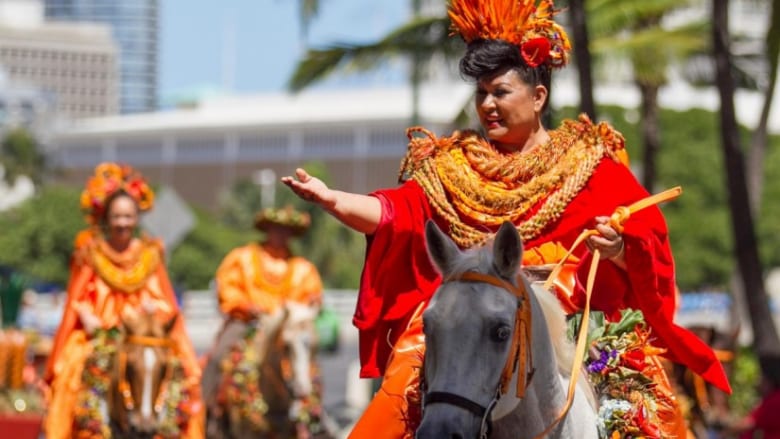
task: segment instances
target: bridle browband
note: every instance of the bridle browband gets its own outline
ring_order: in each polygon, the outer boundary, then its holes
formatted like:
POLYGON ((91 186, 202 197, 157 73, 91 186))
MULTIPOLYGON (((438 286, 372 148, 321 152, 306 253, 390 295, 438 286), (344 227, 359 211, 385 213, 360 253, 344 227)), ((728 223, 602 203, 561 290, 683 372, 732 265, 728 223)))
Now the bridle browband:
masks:
POLYGON ((516 392, 518 398, 523 398, 528 385, 532 379, 534 371, 531 351, 529 347, 531 343, 531 312, 528 291, 524 283, 517 286, 497 276, 470 271, 466 271, 458 276, 449 278, 441 283, 459 282, 486 283, 506 290, 518 299, 513 335, 509 353, 494 397, 487 407, 455 393, 441 391, 427 392, 423 388, 423 410, 428 404, 441 403, 452 405, 467 410, 482 420, 481 425, 480 438, 487 438, 491 427, 490 415, 499 398, 508 392, 510 383, 515 372, 518 373, 516 392))

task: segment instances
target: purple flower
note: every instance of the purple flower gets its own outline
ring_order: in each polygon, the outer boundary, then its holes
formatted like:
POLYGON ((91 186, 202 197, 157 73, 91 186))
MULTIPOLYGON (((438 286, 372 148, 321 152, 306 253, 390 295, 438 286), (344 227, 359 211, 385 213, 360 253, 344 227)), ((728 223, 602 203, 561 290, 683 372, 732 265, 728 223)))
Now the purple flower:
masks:
POLYGON ((599 359, 592 361, 587 367, 587 371, 590 373, 598 373, 602 371, 606 367, 609 360, 617 355, 616 351, 611 351, 609 352, 605 351, 601 351, 599 359))

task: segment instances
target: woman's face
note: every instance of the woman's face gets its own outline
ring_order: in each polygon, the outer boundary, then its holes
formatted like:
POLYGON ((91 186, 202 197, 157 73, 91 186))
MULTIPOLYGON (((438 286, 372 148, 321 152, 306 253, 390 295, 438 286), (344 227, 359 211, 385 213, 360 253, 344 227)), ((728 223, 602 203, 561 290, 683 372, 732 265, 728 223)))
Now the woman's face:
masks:
POLYGON ((124 195, 119 195, 110 202, 106 216, 109 240, 113 243, 121 245, 129 243, 133 236, 133 234, 138 223, 138 209, 136 203, 130 196, 124 195))
POLYGON ((522 80, 518 72, 512 69, 508 69, 491 76, 480 79, 477 84, 476 97, 476 108, 480 121, 486 132, 487 137, 503 149, 512 151, 524 149, 530 141, 534 142, 531 136, 541 128, 540 115, 547 97, 547 90, 543 85, 531 86, 522 80))

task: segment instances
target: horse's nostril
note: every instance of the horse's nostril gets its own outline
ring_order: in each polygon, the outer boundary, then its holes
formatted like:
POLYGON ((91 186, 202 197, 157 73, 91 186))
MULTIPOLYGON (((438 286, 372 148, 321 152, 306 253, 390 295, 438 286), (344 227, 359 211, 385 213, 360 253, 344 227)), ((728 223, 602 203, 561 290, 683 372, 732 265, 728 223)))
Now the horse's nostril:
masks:
POLYGON ((451 437, 451 439, 463 439, 462 435, 458 433, 453 433, 451 437))

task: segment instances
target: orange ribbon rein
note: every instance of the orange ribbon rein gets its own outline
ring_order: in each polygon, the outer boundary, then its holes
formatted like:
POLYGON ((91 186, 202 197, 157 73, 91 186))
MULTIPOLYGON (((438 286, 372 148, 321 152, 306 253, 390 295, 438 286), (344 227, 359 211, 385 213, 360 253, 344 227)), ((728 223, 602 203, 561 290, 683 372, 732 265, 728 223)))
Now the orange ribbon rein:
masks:
MULTIPOLYGON (((568 412, 573 402, 574 394, 585 351, 586 345, 592 292, 600 256, 600 251, 595 248, 588 274, 586 286, 586 299, 579 331, 577 337, 574 360, 572 367, 569 384, 567 400, 565 405, 561 412, 551 425, 534 438, 540 438, 546 436, 563 418, 568 412)), ((629 219, 630 215, 648 207, 677 198, 682 192, 682 188, 678 186, 663 192, 643 198, 627 207, 619 206, 610 217, 610 225, 619 233, 623 233, 623 224, 629 219)), ((598 230, 586 229, 576 239, 567 253, 556 265, 544 285, 544 290, 550 290, 554 281, 559 274, 565 262, 579 245, 588 237, 599 234, 598 230)))

